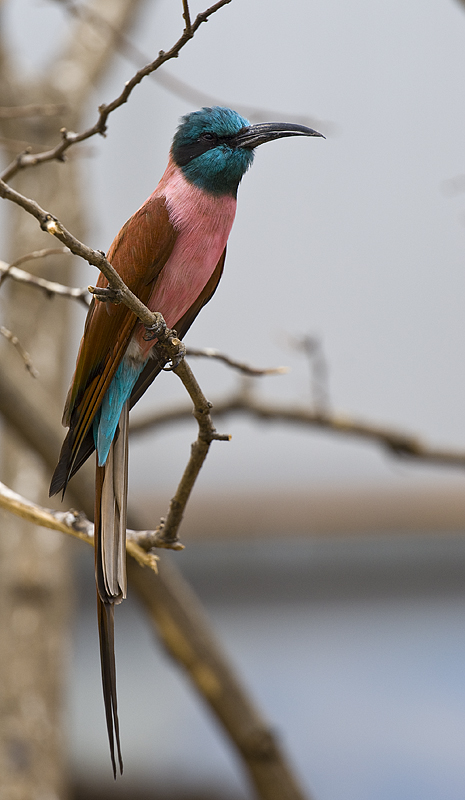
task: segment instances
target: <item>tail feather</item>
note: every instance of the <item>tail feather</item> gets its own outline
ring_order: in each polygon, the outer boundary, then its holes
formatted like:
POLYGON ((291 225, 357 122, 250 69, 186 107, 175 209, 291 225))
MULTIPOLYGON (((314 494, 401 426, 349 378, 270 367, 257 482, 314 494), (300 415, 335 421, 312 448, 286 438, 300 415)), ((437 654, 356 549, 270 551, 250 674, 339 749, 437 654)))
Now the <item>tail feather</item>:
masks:
POLYGON ((112 443, 105 465, 97 468, 97 472, 103 469, 103 477, 101 472, 100 511, 101 527, 100 546, 96 552, 96 571, 97 583, 102 599, 111 602, 118 603, 126 597, 127 582, 126 575, 126 537, 128 449, 128 425, 129 405, 126 401, 121 414, 117 433, 112 443))
POLYGON ((116 670, 114 648, 114 605, 103 601, 97 592, 97 606, 100 648, 102 682, 106 720, 112 766, 115 780, 117 775, 117 768, 115 754, 115 741, 120 774, 123 774, 123 765, 120 742, 119 725, 117 706, 116 679, 116 670))
POLYGON ((116 779, 115 741, 120 772, 123 772, 117 711, 116 672, 114 648, 114 605, 120 602, 126 595, 126 529, 129 403, 125 402, 121 415, 118 430, 104 466, 96 466, 95 516, 94 520, 95 540, 95 566, 102 680, 107 727, 113 771, 116 779))

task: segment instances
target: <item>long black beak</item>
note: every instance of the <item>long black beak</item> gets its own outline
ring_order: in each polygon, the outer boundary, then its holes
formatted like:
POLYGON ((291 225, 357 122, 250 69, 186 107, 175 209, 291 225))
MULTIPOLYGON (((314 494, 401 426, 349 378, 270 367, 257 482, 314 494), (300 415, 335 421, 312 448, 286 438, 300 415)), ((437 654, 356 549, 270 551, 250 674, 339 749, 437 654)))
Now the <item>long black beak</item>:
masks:
POLYGON ((322 134, 310 128, 299 124, 274 122, 272 123, 262 123, 243 128, 234 138, 230 144, 248 149, 252 149, 262 144, 276 139, 294 136, 303 136, 320 137, 325 138, 322 134))

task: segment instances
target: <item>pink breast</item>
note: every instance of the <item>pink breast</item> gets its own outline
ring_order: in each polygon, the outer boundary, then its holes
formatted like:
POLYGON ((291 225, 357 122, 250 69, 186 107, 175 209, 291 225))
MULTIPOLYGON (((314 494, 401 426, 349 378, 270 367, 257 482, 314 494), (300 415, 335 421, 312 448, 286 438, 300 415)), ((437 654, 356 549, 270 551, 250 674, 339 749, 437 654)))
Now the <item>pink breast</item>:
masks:
MULTIPOLYGON (((172 254, 163 269, 148 303, 148 307, 153 311, 160 311, 169 327, 174 327, 176 323, 188 310, 200 294, 210 278, 225 248, 235 215, 236 201, 233 197, 215 197, 204 192, 186 181, 179 169, 171 165, 167 182, 161 181, 155 193, 165 196, 170 220, 179 233, 172 254)), ((142 348, 142 356, 147 355, 152 344, 143 342, 137 337, 142 348)))

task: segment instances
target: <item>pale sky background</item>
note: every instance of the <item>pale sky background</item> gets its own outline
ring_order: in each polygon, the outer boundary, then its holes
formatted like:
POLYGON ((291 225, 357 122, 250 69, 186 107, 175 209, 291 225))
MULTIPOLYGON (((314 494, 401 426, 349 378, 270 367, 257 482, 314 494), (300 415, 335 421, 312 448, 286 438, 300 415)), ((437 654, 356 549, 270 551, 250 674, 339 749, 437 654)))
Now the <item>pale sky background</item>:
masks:
MULTIPOLYGON (((287 1, 285 5, 235 0, 200 30, 195 40, 165 69, 232 106, 244 104, 276 109, 285 120, 302 113, 329 123, 327 140, 285 140, 258 148, 255 163, 240 187, 237 217, 230 240, 225 273, 214 300, 205 308, 187 338, 192 345, 217 347, 236 357, 264 366, 286 364, 292 368, 290 375, 265 379, 260 386, 268 396, 304 400, 309 390, 305 359, 290 349, 287 337, 311 333, 321 337, 330 370, 330 395, 335 410, 413 431, 435 444, 465 448, 465 379, 462 353, 465 322, 465 193, 447 194, 444 183, 465 173, 465 96, 463 90, 465 11, 455 0, 397 0, 387 5, 358 0, 352 3, 287 1)), ((422 479, 462 480, 455 472, 398 465, 370 446, 323 435, 229 420, 218 426, 234 435, 232 443, 214 445, 198 488, 298 486, 355 481, 381 484, 422 479)), ((192 108, 148 78, 134 91, 129 104, 111 115, 107 139, 91 141, 93 157, 87 160, 89 243, 105 250, 122 224, 151 193, 164 169, 171 140, 180 116, 192 108)), ((63 10, 44 0, 16 0, 8 5, 7 22, 29 67, 38 64, 64 31, 63 10)), ((183 428, 132 446, 132 469, 138 484, 151 489, 155 472, 158 486, 171 488, 184 462, 194 430, 183 428), (168 467, 161 476, 155 462, 160 451, 168 467)), ((149 57, 173 44, 181 30, 180 2, 148 2, 129 38, 149 57)), ((96 90, 88 121, 94 121, 96 104, 113 99, 135 67, 119 57, 110 77, 96 90)), ((221 365, 209 367, 197 361, 193 364, 211 400, 234 380, 221 365)), ((183 393, 175 376, 163 376, 146 396, 144 408, 183 393)), ((82 285, 93 278, 83 267, 82 285)))

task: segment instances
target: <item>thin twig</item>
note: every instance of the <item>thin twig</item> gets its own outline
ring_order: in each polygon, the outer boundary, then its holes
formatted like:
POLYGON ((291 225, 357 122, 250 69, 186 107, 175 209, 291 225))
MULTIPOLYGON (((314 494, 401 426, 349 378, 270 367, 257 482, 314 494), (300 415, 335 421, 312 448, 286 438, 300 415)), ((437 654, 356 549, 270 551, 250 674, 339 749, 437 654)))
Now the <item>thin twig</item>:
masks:
MULTIPOLYGON (((4 262, 0 262, 0 286, 6 278, 10 278, 14 281, 35 287, 45 292, 48 297, 57 295, 78 300, 87 308, 89 304, 89 293, 87 288, 68 287, 62 284, 39 277, 4 262)), ((64 253, 69 253, 68 248, 59 248, 64 253)))
POLYGON ((71 255, 71 251, 66 246, 61 248, 47 248, 39 250, 33 251, 18 258, 10 264, 10 267, 17 267, 31 260, 35 260, 43 258, 52 255, 71 255))
POLYGON ((33 365, 30 355, 22 346, 17 336, 8 329, 3 326, 0 326, 0 334, 5 338, 10 341, 12 345, 16 348, 24 363, 27 370, 28 370, 32 377, 37 378, 39 374, 33 365))
POLYGON ((189 28, 185 28, 180 38, 168 51, 161 51, 155 60, 141 69, 129 80, 125 84, 124 88, 118 97, 108 104, 102 104, 99 108, 99 114, 96 123, 81 133, 70 132, 65 128, 61 128, 61 142, 48 151, 40 153, 24 153, 18 155, 2 174, 1 178, 6 182, 22 169, 53 160, 63 161, 66 150, 73 145, 83 141, 97 134, 105 135, 109 115, 116 109, 125 104, 134 88, 147 76, 156 70, 167 61, 178 56, 183 47, 191 40, 199 27, 221 8, 232 1, 230 0, 219 0, 215 4, 199 14, 189 28))
POLYGON ((214 348, 194 348, 188 347, 185 354, 190 357, 201 357, 219 360, 231 367, 247 375, 256 377, 269 375, 284 374, 288 372, 289 368, 284 366, 268 368, 257 368, 236 360, 214 348))
POLYGON ((183 0, 183 16, 185 23, 185 29, 188 34, 192 34, 192 28, 191 23, 190 12, 188 2, 188 0, 183 0))
POLYGON ((310 377, 310 390, 314 410, 317 414, 322 415, 330 413, 329 372, 327 361, 324 353, 322 344, 319 337, 308 334, 301 337, 291 337, 291 343, 293 347, 304 352, 308 362, 310 377))

